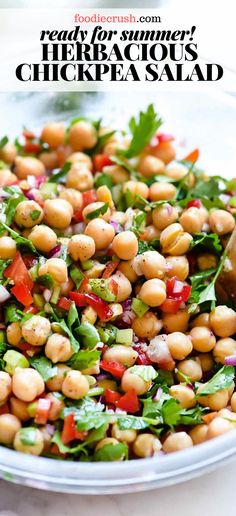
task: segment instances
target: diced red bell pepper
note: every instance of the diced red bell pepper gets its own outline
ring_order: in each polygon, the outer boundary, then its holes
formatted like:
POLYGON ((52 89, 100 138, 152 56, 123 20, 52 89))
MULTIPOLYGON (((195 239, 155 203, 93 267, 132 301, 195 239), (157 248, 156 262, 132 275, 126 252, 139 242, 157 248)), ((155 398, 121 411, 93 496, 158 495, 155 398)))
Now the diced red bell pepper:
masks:
POLYGON ((25 129, 22 131, 22 135, 23 135, 25 139, 35 139, 36 137, 35 133, 29 130, 25 129))
POLYGON ((135 390, 131 389, 123 395, 119 400, 116 405, 118 409, 124 410, 129 413, 135 413, 139 410, 140 406, 137 394, 135 390))
POLYGON ((194 199, 190 201, 187 204, 187 208, 195 207, 199 209, 202 207, 202 204, 200 200, 198 199, 194 199))
POLYGON ((121 394, 108 388, 106 389, 104 394, 105 400, 107 404, 111 404, 116 405, 120 398, 121 398, 121 394))
POLYGON ((49 416, 49 413, 51 405, 51 400, 50 400, 46 398, 39 398, 37 401, 37 407, 35 417, 34 419, 36 424, 42 425, 46 424, 49 416))
POLYGON ((106 267, 103 272, 102 277, 102 278, 107 279, 111 276, 116 269, 118 267, 119 263, 118 261, 109 261, 108 263, 107 261, 106 267))
POLYGON ((29 153, 38 154, 41 150, 41 145, 39 143, 35 143, 30 140, 27 139, 23 147, 24 152, 29 153))
POLYGON ((191 286, 186 284, 185 286, 184 284, 181 294, 181 298, 183 302, 185 302, 189 299, 191 292, 192 288, 191 286))
POLYGON ((67 456, 67 454, 65 453, 61 453, 57 445, 53 443, 52 447, 51 445, 50 453, 57 456, 62 458, 66 458, 67 456))
POLYGON ((61 439, 64 445, 65 445, 74 440, 75 439, 84 440, 87 436, 87 432, 79 431, 77 430, 74 415, 73 413, 69 413, 64 419, 64 423, 62 432, 61 437, 61 439))
POLYGON ((79 223, 84 221, 83 214, 83 208, 78 210, 74 213, 73 217, 75 221, 75 222, 79 223))
POLYGON ((109 283, 110 288, 112 293, 116 296, 117 296, 118 292, 118 283, 113 279, 111 279, 109 283))
POLYGON ((29 314, 36 314, 40 311, 34 306, 32 306, 24 308, 23 312, 29 314))
POLYGON ((71 306, 72 302, 71 300, 66 298, 67 297, 61 297, 58 302, 57 305, 60 308, 64 310, 69 311, 71 306))
POLYGON ((198 160, 199 156, 199 149, 195 149, 190 153, 184 158, 183 157, 183 161, 187 161, 193 163, 194 163, 198 160))
POLYGON ((173 277, 169 279, 168 279, 166 283, 167 300, 169 298, 173 299, 178 300, 181 302, 186 302, 188 299, 191 293, 192 287, 189 285, 185 284, 181 281, 176 278, 177 277, 173 277))
POLYGON ((83 201, 83 208, 92 203, 96 201, 97 199, 96 195, 96 191, 92 189, 82 193, 83 201))
POLYGON ((16 347, 22 351, 23 355, 27 357, 36 355, 40 353, 41 349, 41 347, 31 345, 26 342, 21 342, 17 344, 15 344, 15 348, 16 347))
POLYGON ((28 269, 36 265, 37 265, 37 258, 36 260, 35 256, 31 255, 26 255, 22 256, 23 261, 26 266, 27 270, 28 269))
POLYGON ((163 311, 161 312, 172 314, 176 314, 180 308, 182 301, 175 299, 168 298, 158 307, 163 311))
POLYGON ((14 281, 15 285, 23 285, 28 288, 29 291, 31 291, 34 285, 26 266, 19 251, 18 250, 11 264, 5 269, 4 274, 5 277, 10 279, 14 281))
POLYGON ((84 289, 85 290, 89 283, 89 279, 86 277, 85 276, 81 283, 79 288, 79 292, 83 293, 84 289))
POLYGON ((156 135, 159 141, 159 143, 165 142, 174 141, 174 136, 166 133, 157 133, 157 135, 156 135))
POLYGON ((126 367, 122 364, 116 361, 111 361, 101 360, 100 363, 100 368, 108 372, 113 376, 119 378, 121 378, 123 375, 126 369, 126 367))
POLYGON ((94 167, 96 172, 102 171, 102 169, 106 166, 114 165, 114 164, 111 160, 108 155, 104 154, 97 154, 94 158, 94 167))
POLYGON ((107 303, 101 299, 96 295, 91 293, 82 293, 84 294, 77 292, 70 292, 70 299, 74 301, 76 305, 76 306, 83 307, 88 305, 92 307, 97 313, 99 318, 103 321, 106 321, 110 319, 113 315, 113 313, 111 309, 107 303))
POLYGON ((22 283, 23 284, 17 284, 11 289, 11 293, 16 297, 16 299, 26 307, 30 306, 33 302, 33 298, 30 291, 27 286, 22 283))

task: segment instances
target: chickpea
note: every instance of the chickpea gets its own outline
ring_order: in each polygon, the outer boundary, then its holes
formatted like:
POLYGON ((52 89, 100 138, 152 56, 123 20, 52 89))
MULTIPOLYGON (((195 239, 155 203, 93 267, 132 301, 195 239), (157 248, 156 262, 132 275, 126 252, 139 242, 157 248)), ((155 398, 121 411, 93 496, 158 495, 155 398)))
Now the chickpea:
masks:
POLYGON ((38 429, 33 427, 29 427, 25 428, 22 428, 16 432, 13 444, 14 449, 23 453, 31 454, 37 456, 41 455, 42 452, 44 447, 44 441, 42 432, 38 429), (33 444, 27 444, 27 442, 24 437, 27 430, 28 433, 30 430, 30 436, 33 438, 34 442, 33 444))
POLYGON ((38 157, 39 159, 43 164, 46 170, 50 170, 50 171, 56 168, 58 168, 59 165, 57 152, 53 150, 54 151, 49 151, 41 152, 38 157))
POLYGON ((179 332, 172 332, 174 333, 170 333, 167 337, 167 344, 170 352, 173 358, 177 360, 182 360, 186 358, 192 351, 193 348, 191 340, 188 336, 183 333, 179 332))
MULTIPOLYGON (((198 400, 200 404, 204 406, 209 408, 214 411, 218 411, 224 408, 228 405, 229 398, 229 394, 227 389, 223 389, 213 394, 205 396, 199 396, 198 400)), ((198 388, 197 393, 198 394, 200 394, 202 389, 204 388, 204 384, 198 388)))
POLYGON ((97 139, 96 131, 94 127, 91 123, 84 120, 81 120, 72 125, 69 131, 69 143, 73 151, 81 151, 85 149, 90 149, 96 145, 97 139))
POLYGON ((186 231, 191 234, 193 234, 201 231, 204 223, 204 220, 202 214, 198 208, 194 207, 190 207, 184 211, 180 217, 180 223, 185 231, 186 231))
POLYGON ((134 262, 132 261, 134 260, 126 260, 128 261, 123 261, 119 264, 118 271, 122 272, 131 283, 134 283, 137 279, 138 276, 137 275, 133 267, 134 262))
POLYGON ((103 172, 111 176, 112 180, 114 185, 121 184, 125 182, 129 179, 129 172, 122 167, 118 165, 111 165, 103 167, 103 172))
POLYGON ((160 142, 157 146, 152 149, 151 150, 153 155, 157 157, 162 160, 165 164, 167 164, 175 159, 176 155, 175 149, 174 148, 171 142, 160 142))
POLYGON ((232 411, 235 412, 236 412, 236 393, 235 391, 232 395, 230 402, 232 411))
MULTIPOLYGON (((85 222, 88 222, 89 220, 89 214, 97 210, 98 209, 100 209, 105 205, 104 202, 93 202, 95 203, 91 203, 84 208, 82 214, 83 217, 85 222)), ((101 218, 104 220, 108 221, 110 220, 111 212, 109 207, 108 206, 105 213, 99 215, 99 218, 101 218)))
POLYGON ((76 163, 77 164, 83 165, 88 169, 91 171, 93 168, 93 163, 91 157, 86 154, 82 152, 74 152, 68 156, 67 161, 71 162, 72 164, 76 163))
POLYGON ((214 362, 211 353, 203 353, 198 355, 198 359, 200 360, 201 367, 203 372, 207 372, 211 370, 214 364, 214 362))
POLYGON ((10 399, 10 403, 11 413, 17 417, 20 421, 24 422, 30 419, 30 417, 28 411, 28 403, 25 402, 14 397, 11 397, 10 399))
POLYGON ((11 393, 12 383, 11 376, 7 373, 3 371, 0 371, 0 403, 6 400, 10 394, 11 393))
POLYGON ((166 272, 168 277, 177 277, 178 280, 183 281, 188 277, 189 273, 189 264, 188 260, 186 256, 168 256, 166 259, 166 272))
POLYGON ((191 438, 186 432, 182 431, 183 432, 174 432, 169 435, 165 440, 163 444, 163 451, 166 453, 170 453, 183 450, 189 448, 193 446, 193 442, 191 438))
POLYGON ((196 317, 191 323, 191 325, 193 328, 201 326, 201 327, 205 326, 204 327, 210 328, 210 314, 208 313, 202 313, 196 317))
POLYGON ((111 243, 113 240, 115 235, 115 231, 112 225, 108 224, 107 222, 102 219, 96 218, 89 222, 85 230, 85 234, 89 236, 94 240, 96 248, 96 250, 106 249, 111 243))
POLYGON ((46 396, 46 398, 50 400, 51 403, 49 411, 48 420, 51 421, 55 421, 59 419, 60 415, 61 412, 64 407, 64 402, 59 398, 52 393, 48 393, 46 396))
POLYGON ((14 395, 18 398, 23 401, 30 402, 32 401, 44 391, 44 382, 40 374, 35 370, 30 368, 20 369, 22 368, 17 368, 14 373, 12 379, 12 390, 14 395))
POLYGON ((147 338, 150 340, 154 338, 161 330, 163 325, 161 320, 159 320, 155 314, 149 311, 148 311, 141 317, 137 317, 133 320, 132 324, 132 328, 137 336, 141 338, 147 338))
POLYGON ((203 352, 208 352, 214 349, 214 348, 216 344, 216 339, 214 335, 210 329, 206 327, 202 326, 197 326, 190 331, 190 335, 192 340, 193 347, 196 351, 203 352))
POLYGON ((14 171, 18 178, 18 179, 22 180, 27 179, 28 176, 36 176, 34 177, 45 175, 45 167, 43 163, 38 159, 34 157, 25 157, 17 156, 15 160, 15 166, 14 171))
POLYGON ((66 132, 64 123, 62 122, 52 122, 47 124, 43 127, 43 129, 41 135, 41 140, 49 145, 49 147, 54 148, 64 145, 66 136, 66 132))
POLYGON ((179 310, 176 314, 170 314, 164 313, 162 317, 164 330, 168 333, 179 331, 182 332, 186 332, 188 327, 188 323, 190 316, 187 311, 183 310, 179 310))
POLYGON ((184 254, 188 251, 192 238, 188 233, 184 233, 182 226, 178 223, 174 223, 165 228, 161 233, 160 238, 160 243, 164 253, 167 253, 173 255, 180 255, 184 254))
POLYGON ((92 188, 93 188, 94 181, 93 176, 89 169, 83 165, 79 164, 79 165, 75 163, 71 168, 67 174, 66 181, 66 187, 78 190, 81 192, 88 190, 92 188))
POLYGON ((139 293, 139 296, 142 301, 152 307, 160 306, 165 300, 166 298, 166 286, 164 282, 162 280, 158 279, 150 279, 143 283, 139 293))
POLYGON ((207 439, 211 439, 217 437, 225 433, 234 429, 235 429, 235 425, 233 423, 222 417, 215 417, 210 423, 208 427, 207 439))
POLYGON ((178 374, 177 372, 177 377, 180 382, 183 381, 183 377, 181 373, 189 378, 191 382, 193 382, 200 381, 202 377, 202 370, 200 362, 197 358, 192 358, 184 360, 183 360, 179 362, 177 367, 179 372, 178 374))
POLYGON ((190 430, 189 435, 190 436, 192 440, 194 445, 200 444, 206 441, 208 437, 208 425, 204 424, 200 424, 195 426, 190 430))
POLYGON ((132 286, 130 282, 122 272, 118 271, 113 275, 112 275, 110 279, 115 281, 118 286, 118 288, 116 296, 116 302, 120 303, 121 302, 125 301, 130 295, 132 291, 132 286))
POLYGON ((213 355, 216 362, 219 363, 219 362, 223 364, 225 363, 225 358, 231 355, 235 355, 236 353, 236 340, 233 339, 229 337, 227 338, 223 338, 217 341, 215 347, 213 351, 213 355))
POLYGON ((68 249, 69 253, 73 259, 75 261, 79 261, 77 260, 84 261, 89 260, 93 255, 95 252, 95 243, 93 239, 89 236, 82 234, 77 234, 79 235, 74 235, 69 242, 68 249))
POLYGON ((73 214, 73 209, 70 203, 64 199, 46 199, 44 207, 44 218, 46 223, 50 226, 55 227, 61 229, 65 229, 70 225, 73 214))
POLYGON ((149 224, 151 225, 146 226, 144 230, 144 231, 140 237, 140 239, 148 242, 152 242, 154 240, 159 238, 160 236, 160 232, 153 224, 149 224))
POLYGON ((66 282, 68 278, 68 274, 66 262, 63 259, 59 258, 49 258, 44 264, 39 267, 38 271, 38 275, 41 276, 48 274, 51 276, 56 283, 61 284, 66 282))
POLYGON ((17 151, 15 145, 8 142, 1 148, 0 153, 0 159, 5 163, 12 165, 16 157, 17 153, 17 151))
POLYGON ((196 404, 195 395, 193 390, 185 385, 178 384, 176 385, 171 386, 169 392, 172 397, 178 401, 183 408, 188 409, 194 407, 196 404))
POLYGON ((138 249, 138 241, 136 235, 131 231, 125 231, 116 235, 113 240, 112 244, 112 248, 114 252, 118 257, 119 258, 123 260, 131 260, 137 255, 138 249))
POLYGON ((39 315, 34 315, 22 325, 22 335, 25 340, 33 346, 41 346, 45 344, 49 336, 51 330, 51 326, 49 320, 39 315))
POLYGON ((15 221, 18 226, 22 226, 26 228, 31 228, 41 222, 43 218, 43 211, 40 205, 34 201, 26 200, 28 201, 23 201, 18 204, 16 208, 15 215, 15 221))
POLYGON ((62 385, 65 378, 67 374, 71 369, 69 366, 62 364, 58 364, 57 367, 57 374, 46 382, 47 389, 51 391, 58 392, 62 391, 62 385))
POLYGON ((178 218, 178 212, 176 208, 167 203, 164 204, 155 208, 152 212, 152 218, 154 226, 161 231, 163 230, 170 225, 174 223, 175 223, 178 218))
POLYGON ((219 209, 215 209, 210 212, 209 219, 209 224, 211 231, 218 234, 219 235, 224 235, 229 233, 232 232, 235 226, 235 220, 232 214, 224 210, 219 209))
POLYGON ((6 445, 10 445, 13 443, 16 432, 21 428, 21 424, 18 418, 15 416, 11 414, 3 414, 1 415, 0 416, 0 443, 2 443, 6 445))
POLYGON ((140 271, 146 278, 147 279, 152 279, 157 278, 161 279, 164 277, 166 268, 166 261, 165 259, 159 252, 155 251, 147 251, 140 255, 139 256, 139 267, 140 271))
POLYGON ((150 381, 146 381, 140 376, 137 375, 139 374, 134 373, 128 369, 124 372, 124 373, 121 380, 121 388, 124 392, 128 392, 130 389, 134 389, 138 396, 146 393, 150 388, 152 383, 150 379, 150 381))
POLYGON ((45 355, 54 363, 63 362, 67 362, 65 361, 69 360, 73 353, 73 351, 71 347, 70 340, 66 337, 60 334, 55 333, 51 335, 50 335, 47 341, 45 348, 45 355))
POLYGON ((232 335, 236 332, 236 312, 232 309, 226 306, 222 305, 223 306, 217 306, 210 314, 210 324, 213 331, 217 336, 222 337, 228 337, 232 335))
POLYGON ((154 156, 150 155, 146 155, 141 158, 138 165, 138 170, 143 176, 147 177, 151 177, 158 174, 163 174, 165 166, 164 162, 160 159, 154 156))
POLYGON ((7 236, 3 236, 1 237, 0 238, 0 259, 6 260, 14 258, 15 255, 17 250, 16 244, 14 240, 11 237, 7 236))
POLYGON ((77 400, 83 398, 88 393, 89 389, 89 384, 87 379, 80 371, 76 370, 70 370, 67 374, 63 381, 62 386, 62 393, 67 397, 77 400))
POLYGON ((43 225, 38 225, 34 227, 28 236, 28 238, 33 244, 36 248, 36 249, 45 253, 47 253, 53 249, 56 246, 57 242, 57 236, 55 232, 50 228, 48 226, 41 224, 43 225))
POLYGON ((177 191, 175 186, 170 183, 163 183, 155 182, 150 186, 149 193, 149 197, 151 201, 170 200, 175 198, 176 194, 177 191))
POLYGON ((141 458, 146 458, 151 457, 161 450, 162 446, 161 442, 158 438, 151 434, 145 433, 138 435, 134 443, 133 448, 135 455, 141 458))
POLYGON ((148 198, 149 194, 149 187, 144 183, 140 181, 135 181, 131 180, 124 183, 123 190, 124 193, 128 191, 132 194, 133 197, 139 195, 146 199, 148 198))
POLYGON ((167 176, 168 177, 175 180, 179 180, 183 178, 188 173, 188 169, 185 166, 181 165, 174 165, 176 166, 167 167, 165 171, 165 173, 167 176))
POLYGON ((21 340, 22 334, 21 328, 19 322, 15 322, 8 325, 6 331, 7 339, 8 343, 14 346, 17 346, 21 340))
POLYGON ((120 345, 116 344, 116 345, 108 348, 105 352, 103 356, 104 360, 109 361, 116 361, 128 367, 130 367, 135 364, 135 362, 138 356, 138 353, 130 346, 120 345))
POLYGON ((70 203, 74 211, 77 211, 81 209, 83 204, 83 200, 81 192, 73 188, 63 188, 59 195, 59 198, 63 199, 70 203))
POLYGON ((97 198, 97 200, 104 203, 108 203, 110 209, 114 207, 114 205, 112 197, 111 192, 107 186, 105 185, 103 185, 99 187, 96 192, 97 198))
POLYGON ((135 441, 137 435, 137 431, 135 430, 129 429, 131 430, 120 430, 117 424, 112 425, 111 436, 119 441, 124 442, 129 444, 135 441))
POLYGON ((17 178, 15 174, 13 173, 8 169, 1 169, 0 172, 0 187, 8 186, 16 182, 17 180, 17 178))

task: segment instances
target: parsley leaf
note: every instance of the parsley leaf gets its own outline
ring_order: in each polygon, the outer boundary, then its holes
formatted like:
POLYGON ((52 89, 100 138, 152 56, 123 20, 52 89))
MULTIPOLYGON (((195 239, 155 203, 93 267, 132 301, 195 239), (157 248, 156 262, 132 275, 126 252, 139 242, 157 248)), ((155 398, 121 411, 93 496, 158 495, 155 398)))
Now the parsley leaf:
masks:
POLYGON ((70 163, 72 162, 66 162, 63 166, 60 171, 56 173, 51 175, 49 178, 48 182, 51 183, 61 183, 70 169, 72 164, 70 163))
POLYGON ((33 210, 30 215, 30 216, 33 221, 37 220, 37 219, 40 215, 41 214, 40 210, 33 210))
POLYGON ((37 251, 35 247, 30 240, 27 239, 18 234, 17 232, 13 230, 6 224, 2 222, 0 222, 0 231, 2 227, 6 231, 8 231, 11 236, 16 242, 17 246, 22 246, 27 249, 37 254, 37 251))
POLYGON ((0 141, 0 149, 1 149, 7 144, 9 140, 7 136, 5 136, 1 138, 0 141))
POLYGON ((101 354, 101 352, 96 350, 84 350, 76 353, 72 355, 72 356, 68 362, 68 365, 72 367, 74 369, 82 371, 83 370, 94 366, 98 360, 101 354))
POLYGON ((55 377, 57 374, 57 367, 52 364, 52 363, 47 357, 43 356, 34 356, 29 359, 31 366, 39 372, 45 382, 46 382, 51 378, 55 377))
POLYGON ((94 459, 96 462, 99 461, 108 462, 113 461, 117 461, 123 458, 128 459, 128 447, 126 443, 120 442, 121 443, 113 444, 107 444, 96 451, 94 455, 94 459))
POLYGON ((214 252, 218 254, 222 251, 222 244, 221 244, 219 236, 215 233, 205 234, 207 233, 196 233, 193 235, 193 239, 190 246, 190 250, 191 249, 198 247, 199 252, 202 249, 206 249, 210 251, 214 252))
POLYGON ((132 139, 128 149, 124 151, 120 151, 120 153, 128 158, 131 158, 138 155, 150 141, 153 136, 162 123, 162 119, 158 117, 158 116, 155 112, 153 104, 150 104, 145 112, 140 112, 137 121, 133 116, 129 122, 129 127, 132 134, 132 139))
POLYGON ((232 366, 225 365, 205 384, 201 390, 196 396, 196 398, 213 394, 223 389, 229 388, 232 384, 233 381, 235 377, 235 368, 232 366))
POLYGON ((4 212, 6 216, 6 225, 10 225, 15 214, 15 212, 17 205, 25 199, 25 197, 22 192, 20 188, 17 186, 10 186, 8 187, 4 187, 3 190, 10 195, 9 199, 4 203, 4 212))
POLYGON ((95 218, 99 217, 100 215, 104 215, 108 209, 109 205, 108 201, 99 208, 87 214, 86 217, 89 220, 93 220, 95 218))
POLYGON ((147 382, 151 380, 154 380, 158 375, 157 371, 155 370, 153 366, 149 365, 135 365, 131 367, 130 366, 129 371, 130 373, 140 377, 145 381, 147 382))

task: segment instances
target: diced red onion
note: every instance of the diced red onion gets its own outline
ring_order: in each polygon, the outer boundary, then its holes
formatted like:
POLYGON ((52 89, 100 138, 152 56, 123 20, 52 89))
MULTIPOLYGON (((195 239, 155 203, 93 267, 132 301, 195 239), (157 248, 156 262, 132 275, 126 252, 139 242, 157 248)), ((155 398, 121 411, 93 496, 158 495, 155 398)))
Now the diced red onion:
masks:
POLYGON ((123 310, 130 310, 131 308, 132 301, 131 298, 129 298, 122 303, 123 310))
POLYGON ((153 400, 155 401, 159 401, 161 396, 163 392, 162 388, 160 387, 159 387, 156 392, 154 396, 153 395, 153 400))
POLYGON ((119 233, 123 231, 123 227, 116 221, 114 220, 110 220, 109 222, 113 227, 116 233, 119 233))
POLYGON ((146 353, 148 357, 152 362, 156 363, 162 368, 166 370, 173 370, 175 363, 170 353, 166 340, 166 335, 160 335, 151 340, 146 353))
POLYGON ((72 227, 73 234, 80 234, 84 233, 84 232, 86 225, 84 222, 79 222, 81 223, 74 224, 72 227))
POLYGON ((33 190, 30 190, 26 192, 25 195, 29 200, 31 200, 36 201, 35 192, 34 194, 33 190))
POLYGON ((168 203, 164 206, 166 206, 167 212, 169 216, 171 215, 173 211, 173 207, 169 204, 168 203))
POLYGON ((45 289, 43 292, 43 296, 46 302, 49 302, 51 298, 52 294, 52 291, 48 289, 45 289))
POLYGON ((55 257, 53 258, 58 258, 60 256, 61 250, 61 244, 56 245, 48 254, 49 259, 50 258, 55 257))
POLYGON ((0 189, 0 198, 2 199, 6 199, 10 197, 12 195, 6 192, 2 189, 0 189))
POLYGON ((37 188, 37 184, 36 177, 34 176, 29 175, 28 177, 27 175, 27 182, 30 188, 37 188))
POLYGON ((0 303, 3 303, 11 297, 10 293, 7 290, 4 286, 0 285, 0 303))
POLYGON ((55 425, 51 424, 46 424, 45 429, 45 430, 49 435, 53 436, 53 435, 55 431, 55 425))
POLYGON ((236 355, 229 355, 231 356, 227 356, 225 359, 225 364, 227 365, 236 366, 236 355))
POLYGON ((101 373, 97 375, 96 376, 96 380, 99 381, 107 380, 109 377, 110 376, 105 373, 101 373))

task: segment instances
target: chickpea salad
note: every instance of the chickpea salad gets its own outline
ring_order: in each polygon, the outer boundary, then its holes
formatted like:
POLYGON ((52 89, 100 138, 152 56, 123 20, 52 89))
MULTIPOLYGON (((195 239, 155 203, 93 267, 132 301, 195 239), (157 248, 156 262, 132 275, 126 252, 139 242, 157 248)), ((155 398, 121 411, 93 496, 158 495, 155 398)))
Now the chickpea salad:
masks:
POLYGON ((117 461, 158 456, 189 448, 236 428, 235 368, 236 364, 236 311, 231 301, 221 301, 218 279, 227 265, 227 243, 235 225, 236 201, 236 181, 217 176, 208 177, 197 165, 199 153, 197 148, 186 156, 175 157, 174 136, 161 132, 162 120, 150 104, 146 110, 130 120, 128 133, 103 126, 102 122, 79 117, 69 123, 53 122, 45 125, 39 135, 24 127, 22 135, 11 144, 5 135, 0 141, 0 444, 25 453, 62 460, 87 461, 117 461))

